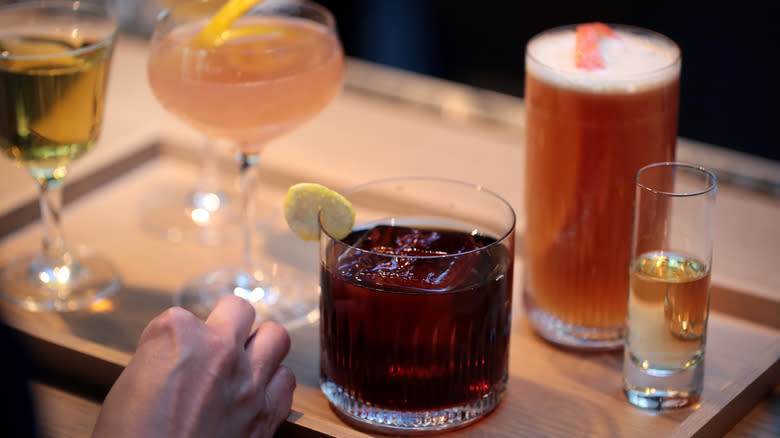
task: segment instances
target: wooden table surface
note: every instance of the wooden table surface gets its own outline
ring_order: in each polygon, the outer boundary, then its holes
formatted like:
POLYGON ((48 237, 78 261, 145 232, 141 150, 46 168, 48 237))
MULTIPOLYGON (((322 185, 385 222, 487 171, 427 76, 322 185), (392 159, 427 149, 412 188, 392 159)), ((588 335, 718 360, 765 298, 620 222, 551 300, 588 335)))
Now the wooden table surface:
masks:
MULTIPOLYGON (((514 99, 490 93, 475 94, 459 86, 350 61, 345 91, 315 120, 270 145, 261 158, 261 179, 269 182, 262 192, 272 199, 289 183, 305 180, 323 182, 337 189, 382 177, 424 174, 461 179, 486 186, 503 195, 520 213, 524 161, 522 131, 522 106, 514 99)), ((780 198, 767 195, 780 176, 777 164, 693 142, 682 140, 677 154, 681 159, 719 168, 729 179, 754 181, 753 190, 723 183, 719 191, 713 278, 713 312, 724 312, 713 324, 725 340, 712 348, 728 349, 728 343, 766 345, 762 365, 770 362, 772 371, 763 375, 763 388, 776 388, 762 393, 730 392, 728 385, 712 389, 713 406, 728 406, 730 415, 700 426, 697 421, 707 421, 707 403, 692 416, 662 417, 639 416, 623 404, 599 418, 583 419, 590 428, 568 430, 592 436, 627 435, 633 430, 657 428, 679 436, 702 436, 714 432, 732 437, 774 437, 780 435, 780 404, 777 387, 780 337, 780 198)), ((123 282, 139 291, 173 291, 183 279, 178 275, 167 275, 165 269, 180 269, 176 274, 204 270, 215 258, 232 257, 232 248, 210 249, 214 254, 189 261, 187 269, 175 264, 155 269, 134 261, 151 248, 161 254, 177 254, 168 242, 145 241, 134 246, 127 243, 117 228, 133 225, 128 213, 137 207, 135 197, 164 182, 162 175, 192 177, 190 168, 158 151, 160 161, 127 173, 120 188, 115 182, 90 192, 88 201, 78 201, 66 207, 65 226, 71 240, 125 250, 122 268, 123 282), (94 218, 94 208, 106 208, 105 216, 94 218), (111 227, 101 223, 110 217, 111 227)), ((150 94, 145 75, 146 41, 122 36, 113 62, 104 129, 98 147, 73 166, 70 181, 78 181, 104 168, 116 168, 118 162, 141 154, 158 142, 179 153, 198 147, 199 135, 164 111, 150 94)), ((101 404, 72 385, 60 382, 39 382, 34 385, 45 436, 88 437, 101 404)), ((0 262, 38 239, 36 224, 21 228, 14 222, 34 214, 19 206, 28 206, 38 193, 26 173, 4 160, 0 162, 0 234, 0 262)), ((512 418, 510 410, 536 412, 518 393, 561 402, 562 414, 576 416, 581 403, 532 384, 519 373, 509 387, 514 396, 483 422, 460 433, 485 437, 497 433, 547 433, 556 427, 543 424, 544 419, 512 418)), ((523 363, 521 372, 544 372, 549 360, 571 360, 567 365, 580 367, 589 379, 620 366, 618 356, 570 357, 531 336, 520 307, 515 307, 511 364, 523 363), (529 351, 541 357, 524 357, 529 351)), ((341 436, 362 436, 349 428, 331 424, 315 424, 332 418, 315 385, 303 384, 296 392, 296 407, 303 415, 283 427, 279 435, 295 435, 301 426, 341 436)), ((281 240, 264 242, 277 258, 299 264, 303 272, 316 271, 316 249, 281 240)), ((121 365, 133 351, 135 327, 121 343, 109 347, 85 342, 83 348, 91 354, 121 365)), ((605 393, 585 396, 588 401, 610 407, 619 399, 619 386, 608 379, 594 385, 605 393)), ((47 337, 59 321, 49 320, 45 329, 28 324, 24 315, 10 309, 10 318, 22 328, 47 337)), ((727 361, 720 372, 727 383, 729 373, 744 370, 727 361)), ((312 330, 294 331, 292 341, 305 343, 312 330)), ((303 382, 316 380, 316 370, 305 370, 303 382)), ((293 351, 290 360, 293 364, 307 360, 293 351)), ((275 203, 261 204, 274 216, 275 203)), ((525 227, 519 214, 518 233, 525 227)))

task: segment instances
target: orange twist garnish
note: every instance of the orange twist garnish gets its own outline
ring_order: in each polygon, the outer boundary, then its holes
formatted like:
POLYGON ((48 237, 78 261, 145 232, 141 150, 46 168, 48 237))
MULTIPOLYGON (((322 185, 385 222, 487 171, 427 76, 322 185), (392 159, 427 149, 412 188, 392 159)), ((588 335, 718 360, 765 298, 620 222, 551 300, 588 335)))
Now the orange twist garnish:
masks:
POLYGON ((599 40, 604 37, 618 38, 614 31, 606 25, 600 22, 579 24, 576 29, 576 37, 575 64, 576 68, 591 71, 605 68, 604 59, 599 48, 599 40))
MULTIPOLYGON (((194 39, 196 45, 205 48, 213 48, 222 44, 230 37, 227 32, 233 23, 255 5, 264 0, 230 0, 223 5, 194 39)), ((254 33, 263 33, 261 32, 251 32, 254 33)))

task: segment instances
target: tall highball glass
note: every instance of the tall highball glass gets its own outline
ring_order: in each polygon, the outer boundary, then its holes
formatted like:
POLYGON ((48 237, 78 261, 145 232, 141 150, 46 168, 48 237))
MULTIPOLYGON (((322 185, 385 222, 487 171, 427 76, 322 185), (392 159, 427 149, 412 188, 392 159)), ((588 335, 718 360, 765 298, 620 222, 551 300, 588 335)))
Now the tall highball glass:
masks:
POLYGON ((523 292, 524 308, 535 331, 546 340, 576 349, 613 349, 622 347, 625 328, 628 251, 631 228, 632 178, 639 168, 650 163, 674 159, 677 130, 681 51, 673 41, 649 30, 617 25, 612 27, 617 38, 602 40, 608 62, 603 70, 586 70, 575 67, 577 26, 567 26, 543 32, 529 42, 526 51, 526 148, 525 201, 526 227, 524 242, 525 268, 523 292))

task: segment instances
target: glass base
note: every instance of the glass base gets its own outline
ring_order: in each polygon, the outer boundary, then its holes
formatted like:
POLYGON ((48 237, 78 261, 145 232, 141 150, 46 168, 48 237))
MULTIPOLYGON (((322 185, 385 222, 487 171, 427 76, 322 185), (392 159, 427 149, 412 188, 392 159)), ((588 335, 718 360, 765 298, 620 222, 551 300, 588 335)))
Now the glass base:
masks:
POLYGON ((528 291, 523 292, 523 302, 526 314, 533 328, 538 335, 550 342, 563 346, 575 349, 596 351, 621 349, 624 345, 625 326, 600 328, 586 327, 569 324, 550 314, 538 307, 528 291))
POLYGON ((623 381, 623 392, 630 403, 640 408, 657 411, 668 411, 698 407, 703 384, 704 362, 703 358, 699 362, 692 366, 680 369, 672 374, 667 369, 656 372, 651 369, 643 369, 630 359, 630 353, 626 350, 624 354, 623 381))
POLYGON ((406 435, 427 434, 438 431, 448 431, 465 427, 480 419, 495 409, 501 400, 506 389, 507 377, 503 379, 481 398, 468 403, 451 407, 433 410, 417 411, 400 411, 380 408, 356 398, 346 390, 324 376, 320 384, 321 390, 329 401, 331 407, 342 420, 356 428, 372 432, 395 435, 406 435))
POLYGON ((316 282, 304 280, 298 271, 274 263, 264 267, 226 267, 213 270, 200 275, 187 282, 174 296, 174 305, 187 309, 201 319, 205 319, 221 297, 230 294, 239 296, 250 302, 256 310, 256 322, 274 321, 280 323, 289 330, 317 322, 319 318, 319 286, 316 282))
POLYGON ((240 215, 236 206, 230 201, 231 197, 226 191, 210 192, 200 192, 183 188, 169 188, 145 198, 140 205, 140 220, 143 229, 162 238, 173 242, 194 241, 209 245, 217 245, 236 238, 240 237, 240 215))
POLYGON ((117 271, 109 261, 97 255, 83 252, 69 255, 63 259, 50 257, 40 254, 31 254, 14 259, 0 268, 0 295, 5 299, 30 311, 73 311, 85 308, 96 301, 114 294, 120 289, 120 280, 117 271))

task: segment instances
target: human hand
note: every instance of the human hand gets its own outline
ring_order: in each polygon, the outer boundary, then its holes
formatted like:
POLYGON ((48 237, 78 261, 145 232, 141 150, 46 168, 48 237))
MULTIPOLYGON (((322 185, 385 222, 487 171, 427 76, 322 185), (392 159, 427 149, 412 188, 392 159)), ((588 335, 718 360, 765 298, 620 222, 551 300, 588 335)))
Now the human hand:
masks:
POLYGON ((135 354, 106 397, 93 432, 93 438, 152 437, 271 437, 290 411, 295 381, 292 371, 280 363, 289 351, 290 339, 284 327, 272 322, 263 323, 254 334, 249 335, 254 319, 254 308, 240 297, 229 295, 220 299, 205 323, 181 308, 168 309, 149 323, 142 334, 135 354))

